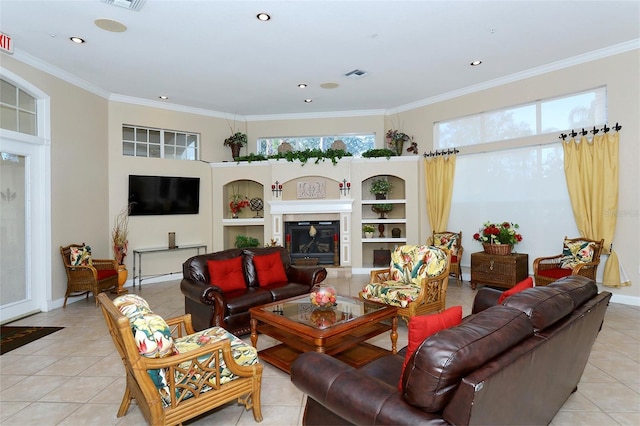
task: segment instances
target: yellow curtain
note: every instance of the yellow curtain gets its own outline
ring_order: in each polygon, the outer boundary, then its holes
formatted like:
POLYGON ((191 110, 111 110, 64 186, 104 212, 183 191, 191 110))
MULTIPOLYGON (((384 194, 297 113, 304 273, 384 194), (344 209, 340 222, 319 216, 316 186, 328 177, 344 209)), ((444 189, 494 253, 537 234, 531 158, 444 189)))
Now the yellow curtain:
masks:
POLYGON ((565 172, 568 189, 574 215, 579 232, 582 237, 596 240, 604 239, 603 253, 610 254, 604 269, 603 286, 618 287, 631 285, 629 281, 621 280, 621 266, 615 252, 610 250, 616 225, 618 198, 618 156, 619 132, 600 135, 595 135, 591 142, 583 135, 579 142, 572 138, 568 143, 563 143, 565 172))
POLYGON ((454 155, 447 156, 443 155, 433 157, 429 157, 424 160, 426 188, 427 190, 427 210, 429 218, 429 222, 433 231, 443 231, 447 229, 449 215, 450 211, 454 179, 456 156, 454 155))

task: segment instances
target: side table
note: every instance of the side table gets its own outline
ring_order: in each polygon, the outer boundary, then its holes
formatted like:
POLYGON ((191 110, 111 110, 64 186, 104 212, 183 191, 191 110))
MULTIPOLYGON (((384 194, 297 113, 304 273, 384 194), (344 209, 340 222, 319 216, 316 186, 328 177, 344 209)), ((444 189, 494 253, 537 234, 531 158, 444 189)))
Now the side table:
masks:
POLYGON ((512 287, 519 282, 527 278, 528 274, 528 254, 518 253, 514 253, 507 255, 498 255, 488 254, 484 252, 471 253, 471 287, 475 290, 477 284, 491 285, 508 289, 512 287))

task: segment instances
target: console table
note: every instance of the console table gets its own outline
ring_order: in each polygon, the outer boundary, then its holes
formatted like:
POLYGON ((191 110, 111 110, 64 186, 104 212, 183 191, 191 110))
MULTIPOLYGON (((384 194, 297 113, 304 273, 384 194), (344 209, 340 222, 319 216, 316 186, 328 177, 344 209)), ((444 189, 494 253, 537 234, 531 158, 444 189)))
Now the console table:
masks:
POLYGON ((508 289, 512 287, 517 283, 528 277, 528 254, 516 253, 505 255, 494 255, 481 252, 471 254, 471 287, 475 290, 478 283, 496 286, 508 289))
MULTIPOLYGON (((202 248, 206 254, 207 248, 206 244, 195 244, 191 245, 185 245, 177 246, 174 248, 165 247, 159 248, 155 248, 133 249, 133 284, 135 289, 136 277, 138 280, 138 288, 141 289, 141 283, 143 279, 142 272, 142 256, 146 254, 171 251, 188 250, 196 250, 198 255, 199 255, 202 248), (138 268, 136 272, 136 257, 138 261, 138 268)), ((174 274, 179 272, 171 272, 154 275, 151 277, 155 277, 174 274)))

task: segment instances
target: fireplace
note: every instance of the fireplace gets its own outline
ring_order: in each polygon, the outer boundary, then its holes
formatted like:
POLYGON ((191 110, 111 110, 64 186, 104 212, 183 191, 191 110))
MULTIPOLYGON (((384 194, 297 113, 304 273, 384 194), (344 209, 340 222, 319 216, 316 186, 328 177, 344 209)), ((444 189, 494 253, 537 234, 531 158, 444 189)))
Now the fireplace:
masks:
POLYGON ((290 252, 292 263, 294 263, 299 259, 317 259, 317 264, 338 264, 339 254, 339 242, 340 221, 298 221, 296 222, 285 222, 285 239, 290 252))

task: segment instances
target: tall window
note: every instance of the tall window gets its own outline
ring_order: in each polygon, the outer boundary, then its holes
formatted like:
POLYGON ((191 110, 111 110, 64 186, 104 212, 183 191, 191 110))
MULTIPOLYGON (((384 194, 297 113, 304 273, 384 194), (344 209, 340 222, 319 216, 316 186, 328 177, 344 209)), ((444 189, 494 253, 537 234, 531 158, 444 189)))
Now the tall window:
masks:
POLYGON ((259 138, 257 142, 257 153, 267 156, 278 153, 278 148, 282 142, 287 142, 292 145, 294 151, 300 151, 310 149, 319 149, 325 151, 331 148, 332 144, 337 140, 342 140, 346 146, 346 151, 350 152, 353 156, 360 156, 362 152, 375 148, 375 134, 346 134, 344 135, 318 136, 289 137, 259 138))
POLYGON ((142 127, 130 125, 123 125, 122 131, 123 143, 123 155, 128 156, 171 159, 194 160, 199 160, 199 143, 200 135, 195 133, 184 132, 169 130, 142 127))
POLYGON ((37 128, 36 99, 23 90, 4 80, 0 80, 0 127, 9 130, 30 135, 37 135, 37 128))
POLYGON ((441 149, 473 145, 552 133, 573 129, 590 128, 605 124, 607 119, 606 87, 596 89, 561 97, 536 101, 526 104, 472 115, 435 123, 434 128, 434 139, 436 149, 441 149))

